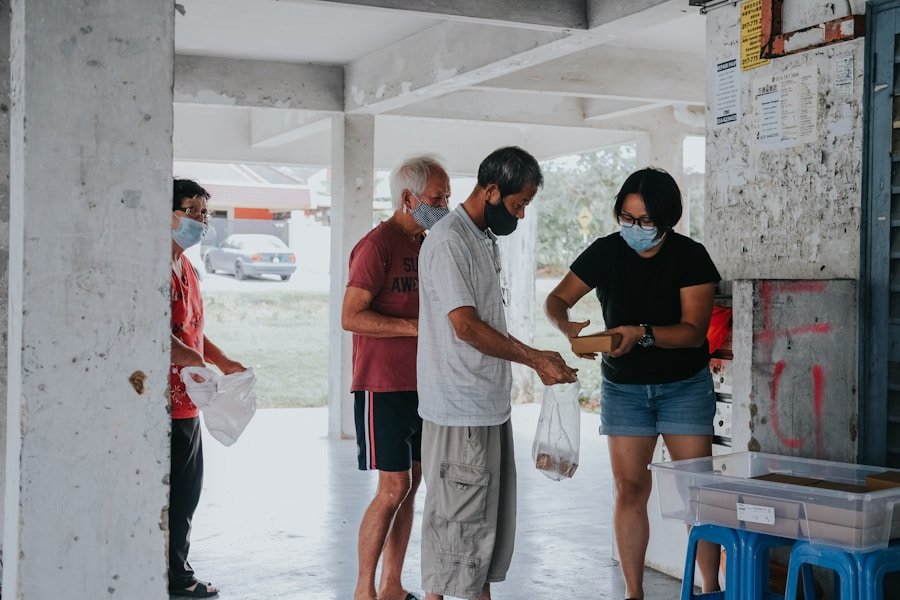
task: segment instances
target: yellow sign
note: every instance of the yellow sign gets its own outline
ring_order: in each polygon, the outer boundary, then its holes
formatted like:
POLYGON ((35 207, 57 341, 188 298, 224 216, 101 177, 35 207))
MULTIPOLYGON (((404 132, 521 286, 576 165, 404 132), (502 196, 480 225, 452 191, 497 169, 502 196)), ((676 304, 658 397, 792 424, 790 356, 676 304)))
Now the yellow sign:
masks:
POLYGON ((761 42, 761 6, 762 0, 746 0, 740 6, 740 45, 741 71, 747 71, 768 64, 771 60, 760 58, 761 42))
POLYGON ((592 215, 590 211, 587 207, 583 207, 579 212, 576 219, 584 235, 587 235, 589 226, 593 219, 592 215))

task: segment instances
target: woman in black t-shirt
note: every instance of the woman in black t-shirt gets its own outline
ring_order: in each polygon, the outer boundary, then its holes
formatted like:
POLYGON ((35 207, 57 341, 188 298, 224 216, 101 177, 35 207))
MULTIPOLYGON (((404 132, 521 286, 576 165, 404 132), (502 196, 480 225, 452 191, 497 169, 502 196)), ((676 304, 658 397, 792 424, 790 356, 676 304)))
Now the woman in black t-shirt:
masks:
MULTIPOLYGON (((617 546, 628 598, 643 599, 643 567, 649 536, 649 523, 646 508, 651 489, 651 473, 646 469, 652 458, 658 436, 662 435, 670 455, 677 460, 711 455, 715 398, 710 371, 706 335, 713 306, 714 286, 721 279, 704 246, 672 230, 682 215, 682 196, 674 179, 661 169, 647 168, 629 175, 616 197, 614 211, 622 230, 597 240, 574 261, 569 272, 549 295, 544 309, 551 322, 568 338, 577 337, 591 321, 570 322, 569 310, 591 290, 596 290, 608 331, 622 335, 620 346, 602 356, 601 411, 601 434, 607 435, 613 474, 617 489, 614 518, 617 546)), ((697 556, 706 592, 718 591, 718 546, 701 541, 697 556)), ((582 354, 581 358, 596 359, 596 354, 582 354)))

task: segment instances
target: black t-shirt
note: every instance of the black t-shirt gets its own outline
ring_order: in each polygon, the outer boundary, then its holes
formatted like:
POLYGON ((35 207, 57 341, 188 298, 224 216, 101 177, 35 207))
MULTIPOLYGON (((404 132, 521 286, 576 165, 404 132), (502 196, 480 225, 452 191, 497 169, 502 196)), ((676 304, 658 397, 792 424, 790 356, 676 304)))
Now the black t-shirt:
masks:
MULTIPOLYGON (((681 321, 680 289, 684 287, 718 282, 721 277, 703 245, 670 230, 661 249, 652 258, 642 258, 626 244, 618 232, 598 239, 573 262, 570 270, 590 287, 595 289, 602 308, 605 324, 608 329, 623 325, 636 325, 647 323, 656 326, 674 325, 681 321)), ((708 344, 705 340, 700 348, 661 349, 657 347, 645 348, 637 345, 627 354, 614 358, 603 354, 602 371, 604 376, 612 382, 630 384, 650 384, 669 383, 685 379, 699 372, 708 362, 708 344)))

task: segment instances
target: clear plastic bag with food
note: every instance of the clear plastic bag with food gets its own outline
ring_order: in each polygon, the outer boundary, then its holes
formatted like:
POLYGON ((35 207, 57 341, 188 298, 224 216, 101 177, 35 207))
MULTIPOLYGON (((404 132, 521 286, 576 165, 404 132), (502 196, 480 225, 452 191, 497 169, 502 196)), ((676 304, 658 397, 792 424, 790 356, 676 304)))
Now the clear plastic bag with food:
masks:
POLYGON ((545 388, 543 403, 532 449, 532 455, 536 468, 549 478, 558 481, 573 476, 578 466, 580 447, 580 385, 577 381, 571 384, 559 384, 545 388))
POLYGON ((210 369, 198 367, 184 367, 181 372, 181 377, 185 385, 187 394, 203 414, 203 419, 210 434, 225 446, 230 446, 237 440, 255 413, 256 407, 256 396, 254 390, 256 377, 252 369, 221 376, 210 369))

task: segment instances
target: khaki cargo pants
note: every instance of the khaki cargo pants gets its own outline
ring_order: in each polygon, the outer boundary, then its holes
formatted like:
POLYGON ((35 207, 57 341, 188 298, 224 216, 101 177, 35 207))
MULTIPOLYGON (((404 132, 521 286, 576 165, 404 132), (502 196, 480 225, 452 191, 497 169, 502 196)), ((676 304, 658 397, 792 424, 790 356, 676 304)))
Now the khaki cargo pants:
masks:
POLYGON ((422 439, 422 470, 427 489, 423 517, 421 567, 423 588, 426 592, 471 600, 477 600, 485 583, 504 581, 513 553, 516 516, 516 476, 511 421, 495 426, 440 426, 426 420, 423 424, 422 439))

